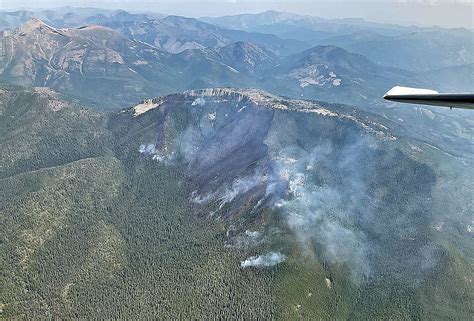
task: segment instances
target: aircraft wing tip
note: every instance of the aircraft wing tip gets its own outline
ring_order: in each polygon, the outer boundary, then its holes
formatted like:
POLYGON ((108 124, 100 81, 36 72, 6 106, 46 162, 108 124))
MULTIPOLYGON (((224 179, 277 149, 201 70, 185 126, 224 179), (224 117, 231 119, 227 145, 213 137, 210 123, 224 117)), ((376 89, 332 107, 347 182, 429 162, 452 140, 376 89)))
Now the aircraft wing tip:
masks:
POLYGON ((389 90, 383 97, 385 99, 389 99, 390 97, 408 95, 416 95, 439 94, 437 91, 429 89, 416 88, 400 86, 395 86, 389 90))

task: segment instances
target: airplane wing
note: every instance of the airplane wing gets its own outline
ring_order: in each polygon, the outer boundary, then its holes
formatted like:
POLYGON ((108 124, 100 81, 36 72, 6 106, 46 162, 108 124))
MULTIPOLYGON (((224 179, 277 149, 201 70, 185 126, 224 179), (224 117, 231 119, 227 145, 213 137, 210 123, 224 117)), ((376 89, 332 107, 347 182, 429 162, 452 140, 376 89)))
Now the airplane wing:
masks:
POLYGON ((439 93, 433 90, 395 86, 385 94, 383 98, 391 101, 415 104, 442 106, 453 108, 474 109, 474 94, 470 93, 439 93))

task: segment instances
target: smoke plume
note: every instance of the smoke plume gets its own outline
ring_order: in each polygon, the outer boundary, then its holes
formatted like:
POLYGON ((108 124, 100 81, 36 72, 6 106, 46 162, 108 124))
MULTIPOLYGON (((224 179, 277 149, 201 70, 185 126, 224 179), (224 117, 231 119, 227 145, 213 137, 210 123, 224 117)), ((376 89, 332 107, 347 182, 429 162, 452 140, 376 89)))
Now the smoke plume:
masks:
POLYGON ((286 256, 279 252, 270 252, 268 253, 263 255, 250 257, 240 263, 241 268, 256 267, 271 267, 283 262, 286 260, 286 256))

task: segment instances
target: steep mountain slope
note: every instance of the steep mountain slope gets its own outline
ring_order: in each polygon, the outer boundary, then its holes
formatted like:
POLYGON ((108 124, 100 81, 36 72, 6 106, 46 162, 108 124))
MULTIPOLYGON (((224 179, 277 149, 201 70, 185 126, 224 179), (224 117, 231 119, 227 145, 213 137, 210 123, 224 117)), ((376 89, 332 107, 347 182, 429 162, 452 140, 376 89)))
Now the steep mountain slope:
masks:
POLYGON ((211 220, 196 219, 191 215, 184 172, 179 166, 168 167, 140 158, 138 151, 131 162, 119 160, 114 154, 114 139, 105 122, 107 116, 63 100, 57 94, 42 90, 26 90, 18 87, 2 86, 0 93, 0 146, 3 151, 0 166, 0 216, 5 227, 0 231, 1 267, 3 276, 0 282, 0 316, 8 318, 24 317, 31 318, 47 317, 78 318, 102 317, 147 318, 158 315, 162 317, 203 317, 226 315, 230 317, 269 318, 276 310, 271 288, 273 276, 269 274, 249 273, 243 278, 238 264, 241 255, 223 246, 224 224, 211 220))
POLYGON ((278 63, 281 60, 276 56, 267 48, 250 43, 238 42, 219 48, 195 49, 186 50, 172 57, 168 61, 168 65, 177 70, 180 70, 181 83, 186 89, 203 88, 219 86, 225 86, 229 87, 236 86, 244 88, 255 86, 259 86, 258 80, 261 74, 271 67, 278 63))
POLYGON ((472 244, 469 239, 472 175, 462 163, 430 147, 397 135, 383 119, 341 105, 284 99, 257 90, 213 89, 187 92, 161 97, 109 116, 106 125, 104 115, 64 101, 52 92, 3 87, 1 93, 1 150, 11 150, 2 165, 0 212, 6 228, 1 232, 2 267, 1 312, 6 318, 25 317, 88 318, 149 318, 157 315, 167 318, 333 318, 443 318, 450 316, 465 320, 471 313, 472 279, 472 244), (450 162, 449 171, 439 166, 450 162))
POLYGON ((167 54, 145 44, 131 40, 108 28, 93 25, 76 29, 55 29, 37 19, 32 19, 2 39, 4 54, 0 59, 0 68, 1 78, 16 84, 50 87, 66 93, 75 94, 88 98, 97 102, 102 102, 102 106, 107 107, 121 101, 125 103, 138 100, 136 98, 146 96, 153 92, 165 92, 170 89, 165 86, 156 84, 170 83, 170 74, 163 62, 167 54))
POLYGON ((273 92, 281 93, 290 96, 297 97, 301 96, 310 99, 317 99, 361 105, 373 104, 374 100, 379 101, 384 92, 394 84, 414 85, 417 80, 415 74, 405 71, 387 67, 380 67, 363 56, 358 54, 351 53, 341 48, 334 46, 318 46, 298 54, 289 56, 280 64, 265 73, 262 79, 262 87, 273 92))
MULTIPOLYGON (((228 245, 250 247, 253 257, 241 262, 242 266, 281 264, 282 273, 277 275, 277 299, 281 305, 280 314, 289 317, 309 315, 315 318, 326 316, 365 318, 384 317, 395 314, 407 317, 422 316, 429 318, 432 313, 453 312, 447 305, 434 311, 418 297, 432 297, 432 288, 441 284, 453 265, 460 265, 452 282, 468 291, 471 285, 462 280, 472 274, 470 265, 455 253, 440 245, 435 222, 448 222, 442 203, 449 202, 438 194, 446 185, 438 185, 437 178, 443 180, 447 177, 425 163, 432 157, 442 157, 446 163, 458 163, 456 159, 443 156, 430 147, 395 136, 377 116, 360 113, 348 107, 283 99, 256 90, 214 89, 188 92, 155 99, 152 106, 139 106, 114 116, 110 124, 119 139, 118 148, 127 160, 135 159, 137 150, 143 158, 169 166, 184 165, 187 173, 192 213, 199 217, 221 217, 233 223, 227 241, 228 245), (322 308, 320 298, 334 299, 324 291, 340 285, 337 292, 345 294, 337 300, 340 311, 333 311, 334 304, 322 308), (266 235, 263 245, 248 238, 249 224, 266 235), (309 268, 306 260, 327 264, 322 270, 318 263, 309 268)), ((458 224, 462 221, 463 231, 455 243, 462 248, 468 243, 470 218, 467 210, 472 202, 468 193, 461 193, 459 206, 465 209, 454 215, 458 224)), ((470 167, 459 163, 449 167, 463 172, 470 167)), ((450 287, 449 293, 460 299, 463 292, 450 287)), ((471 183, 464 181, 460 184, 469 190, 471 183)), ((458 306, 465 316, 471 312, 458 306)))

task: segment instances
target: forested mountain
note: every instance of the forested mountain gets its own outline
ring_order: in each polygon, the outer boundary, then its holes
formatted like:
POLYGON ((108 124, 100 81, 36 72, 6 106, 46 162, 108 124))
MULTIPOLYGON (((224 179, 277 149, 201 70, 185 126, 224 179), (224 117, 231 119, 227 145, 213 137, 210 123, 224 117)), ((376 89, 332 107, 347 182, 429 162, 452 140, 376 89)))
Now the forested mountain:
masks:
POLYGON ((331 46, 317 46, 300 53, 289 56, 273 68, 267 71, 262 79, 262 87, 272 92, 285 93, 294 97, 304 97, 308 99, 318 99, 327 101, 347 103, 361 105, 371 105, 375 102, 379 103, 381 97, 387 89, 399 83, 407 86, 419 84, 419 79, 415 73, 389 67, 380 66, 361 55, 349 52, 339 47, 331 46))
POLYGON ((0 182, 1 212, 5 225, 1 238, 3 276, 1 290, 3 318, 118 318, 282 318, 383 318, 397 315, 407 318, 469 318, 473 310, 464 303, 472 300, 472 269, 468 225, 471 219, 467 210, 454 213, 447 206, 472 207, 469 192, 473 177, 452 175, 463 171, 465 165, 438 150, 394 133, 383 119, 340 105, 283 99, 261 91, 229 89, 193 91, 158 98, 110 115, 84 108, 49 91, 3 86, 1 92, 1 147, 3 151, 0 182), (445 202, 455 192, 457 201, 445 202), (442 167, 449 163, 449 173, 442 167))

